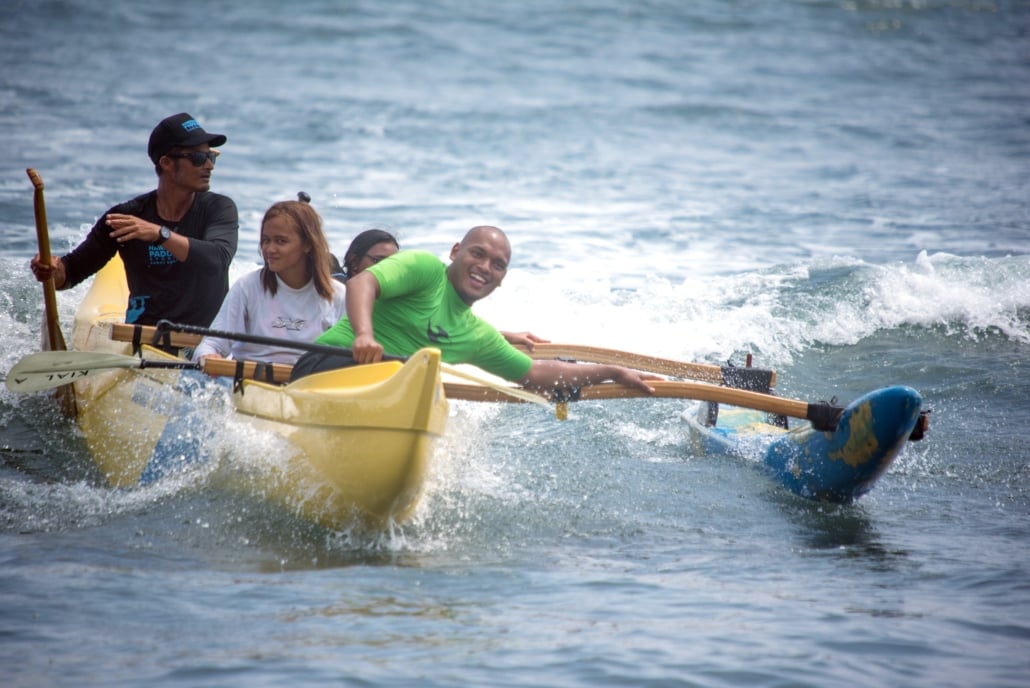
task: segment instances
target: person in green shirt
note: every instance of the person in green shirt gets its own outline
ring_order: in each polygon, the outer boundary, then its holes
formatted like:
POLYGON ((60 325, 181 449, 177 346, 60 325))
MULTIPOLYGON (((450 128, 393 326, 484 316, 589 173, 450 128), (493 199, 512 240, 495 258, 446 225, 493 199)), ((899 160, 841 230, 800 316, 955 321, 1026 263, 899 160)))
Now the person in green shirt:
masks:
MULTIPOLYGON (((371 266, 398 252, 400 248, 398 239, 384 230, 372 228, 363 231, 354 237, 346 252, 342 267, 336 257, 331 255, 331 272, 333 277, 344 283, 349 279, 371 266)), ((525 346, 531 353, 537 343, 550 343, 549 341, 527 331, 520 332, 502 331, 501 335, 512 344, 525 346)))
POLYGON ((495 226, 477 226, 469 230, 463 239, 452 247, 449 266, 426 251, 400 251, 347 280, 346 315, 317 339, 316 343, 349 348, 352 354, 330 355, 312 352, 301 357, 293 369, 292 378, 356 363, 362 364, 380 361, 385 354, 407 356, 424 347, 439 348, 444 361, 451 364, 468 363, 532 390, 546 392, 612 381, 653 394, 654 390, 646 381, 663 379, 658 376, 614 365, 577 363, 554 360, 534 360, 511 345, 498 330, 471 312, 471 305, 492 293, 502 282, 510 263, 511 247, 506 235, 495 226))

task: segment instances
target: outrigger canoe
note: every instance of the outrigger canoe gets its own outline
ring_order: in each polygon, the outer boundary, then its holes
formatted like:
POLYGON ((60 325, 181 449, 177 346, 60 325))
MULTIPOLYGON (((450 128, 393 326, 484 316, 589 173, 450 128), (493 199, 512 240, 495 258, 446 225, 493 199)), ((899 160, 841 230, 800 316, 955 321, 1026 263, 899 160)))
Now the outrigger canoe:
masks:
MULTIPOLYGON (((233 419, 279 443, 270 462, 255 456, 254 471, 246 471, 235 483, 328 528, 341 528, 357 518, 371 523, 401 522, 410 516, 420 496, 434 440, 444 433, 449 399, 484 401, 531 401, 548 404, 542 397, 468 375, 476 384, 441 382, 441 374, 464 376, 440 361, 439 351, 427 348, 406 359, 319 373, 288 384, 289 366, 208 360, 203 368, 210 374, 234 377, 233 419)), ((920 439, 928 424, 919 393, 901 385, 871 392, 845 407, 785 399, 772 395, 775 373, 758 369, 688 363, 595 347, 538 344, 533 357, 611 363, 697 381, 654 381, 655 396, 706 402, 687 420, 697 453, 730 453, 756 459, 777 483, 805 498, 844 503, 854 501, 874 486, 909 439, 920 439), (786 417, 805 419, 810 423, 788 431, 786 417)), ((143 485, 198 461, 210 460, 210 449, 218 446, 193 404, 193 396, 205 378, 195 371, 157 367, 192 365, 141 342, 155 330, 120 323, 127 294, 122 266, 116 258, 99 273, 77 313, 73 334, 73 352, 45 352, 27 357, 8 374, 7 386, 20 392, 52 388, 74 379, 79 422, 98 466, 113 486, 143 485), (75 357, 60 366, 62 355, 75 357)), ((552 394, 560 418, 568 401, 641 397, 645 393, 610 382, 552 394)), ((161 346, 195 345, 203 328, 181 325, 162 333, 161 346)), ((211 334, 241 338, 249 335, 205 331, 211 334)))
MULTIPOLYGON (((275 444, 277 457, 255 457, 254 471, 242 471, 237 486, 255 492, 322 526, 337 529, 359 520, 375 525, 409 519, 420 497, 434 441, 444 433, 449 406, 442 386, 440 351, 425 348, 403 362, 389 361, 312 375, 285 386, 244 379, 233 396, 234 419, 269 437, 266 446, 275 444)), ((188 370, 141 367, 109 369, 74 380, 80 426, 96 464, 112 486, 130 487, 148 483, 198 461, 217 459, 206 454, 213 445, 210 429, 192 406, 197 388, 208 382, 201 373, 188 370)), ((111 339, 114 324, 122 323, 128 296, 122 263, 116 255, 96 276, 76 315, 71 345, 76 351, 132 355, 132 344, 111 339)), ((145 344, 136 347, 146 361, 176 361, 175 357, 145 344)))
MULTIPOLYGON (((510 389, 447 367, 447 372, 477 384, 442 383, 440 351, 424 348, 403 362, 395 360, 315 374, 287 385, 289 367, 220 360, 220 371, 205 364, 205 372, 234 377, 233 417, 276 443, 271 460, 255 457, 253 471, 245 471, 236 484, 275 501, 314 522, 336 530, 358 519, 378 524, 409 519, 421 494, 434 441, 445 432, 449 398, 482 401, 547 401, 526 391, 510 389)), ((73 351, 66 351, 58 326, 53 283, 44 283, 48 351, 26 357, 7 373, 7 388, 23 392, 56 388, 63 412, 76 416, 97 466, 113 487, 142 485, 210 457, 212 432, 194 396, 208 381, 187 362, 142 342, 142 328, 123 324, 128 294, 123 266, 117 255, 96 276, 77 312, 72 335, 73 351)), ((729 452, 757 458, 775 481, 805 498, 851 502, 869 491, 910 439, 920 439, 928 425, 920 394, 908 387, 890 387, 867 394, 845 407, 778 399, 771 393, 776 374, 770 371, 687 363, 595 347, 537 344, 532 355, 615 364, 702 382, 655 381, 655 396, 704 401, 689 422, 698 451, 729 452), (806 419, 811 425, 788 431, 786 417, 806 419)), ((609 383, 552 394, 561 418, 569 400, 643 397, 641 391, 609 383)), ((40 257, 50 257, 42 179, 30 167, 40 257)), ((162 347, 178 347, 173 333, 163 332, 162 347)))

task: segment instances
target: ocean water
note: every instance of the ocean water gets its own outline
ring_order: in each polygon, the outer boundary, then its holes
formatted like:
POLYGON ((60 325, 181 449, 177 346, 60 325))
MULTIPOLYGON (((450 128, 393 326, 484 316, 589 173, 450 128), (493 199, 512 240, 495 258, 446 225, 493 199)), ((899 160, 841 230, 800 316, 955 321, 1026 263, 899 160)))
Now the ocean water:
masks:
MULTIPOLYGON (((504 286, 475 309, 502 329, 531 330, 550 339, 704 362, 754 360, 777 371, 781 396, 845 401, 884 384, 913 385, 932 409, 928 438, 910 445, 869 495, 850 507, 809 503, 776 488, 744 459, 691 454, 680 399, 579 402, 563 423, 541 408, 456 401, 414 520, 383 532, 322 530, 260 501, 218 489, 218 473, 259 453, 260 441, 226 420, 222 462, 131 491, 105 487, 75 426, 58 417, 50 397, 0 392, 0 683, 6 686, 837 686, 1025 686, 1030 680, 1030 456, 1025 439, 1030 403, 1030 6, 1026 0, 815 0, 338 2, 1 0, 0 13, 0 372, 38 348, 42 297, 26 266, 36 248, 29 166, 43 176, 53 252, 73 248, 103 210, 155 185, 145 140, 158 119, 184 109, 227 138, 212 184, 241 208, 241 236, 234 277, 255 268, 259 219, 270 203, 309 192, 339 253, 362 228, 386 227, 406 246, 445 253, 469 226, 494 223, 509 232, 515 255, 504 286)), ((87 285, 58 294, 65 334, 87 285)))

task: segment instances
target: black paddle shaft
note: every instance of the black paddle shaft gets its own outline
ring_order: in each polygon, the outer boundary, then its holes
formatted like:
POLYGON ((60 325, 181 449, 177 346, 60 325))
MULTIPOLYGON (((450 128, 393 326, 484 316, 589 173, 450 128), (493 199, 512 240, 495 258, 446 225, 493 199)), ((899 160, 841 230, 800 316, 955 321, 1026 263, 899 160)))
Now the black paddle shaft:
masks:
MULTIPOLYGON (((199 326, 175 323, 162 319, 157 323, 152 345, 156 347, 171 344, 167 339, 167 334, 171 332, 177 332, 222 338, 236 341, 295 349, 305 351, 323 353, 333 355, 352 355, 352 350, 339 347, 249 334, 215 330, 199 326)), ((406 361, 405 357, 393 355, 384 355, 383 360, 406 361)))

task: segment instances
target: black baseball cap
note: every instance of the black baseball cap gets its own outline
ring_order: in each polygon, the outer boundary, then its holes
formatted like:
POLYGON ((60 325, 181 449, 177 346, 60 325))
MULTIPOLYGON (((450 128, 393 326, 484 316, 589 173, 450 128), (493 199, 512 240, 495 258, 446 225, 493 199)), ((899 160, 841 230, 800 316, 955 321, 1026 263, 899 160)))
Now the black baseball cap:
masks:
POLYGON ((228 139, 224 135, 207 133, 193 117, 187 113, 180 113, 164 119, 154 128, 150 136, 148 147, 148 154, 152 161, 156 164, 161 157, 176 147, 191 147, 207 143, 215 147, 223 145, 228 139))

